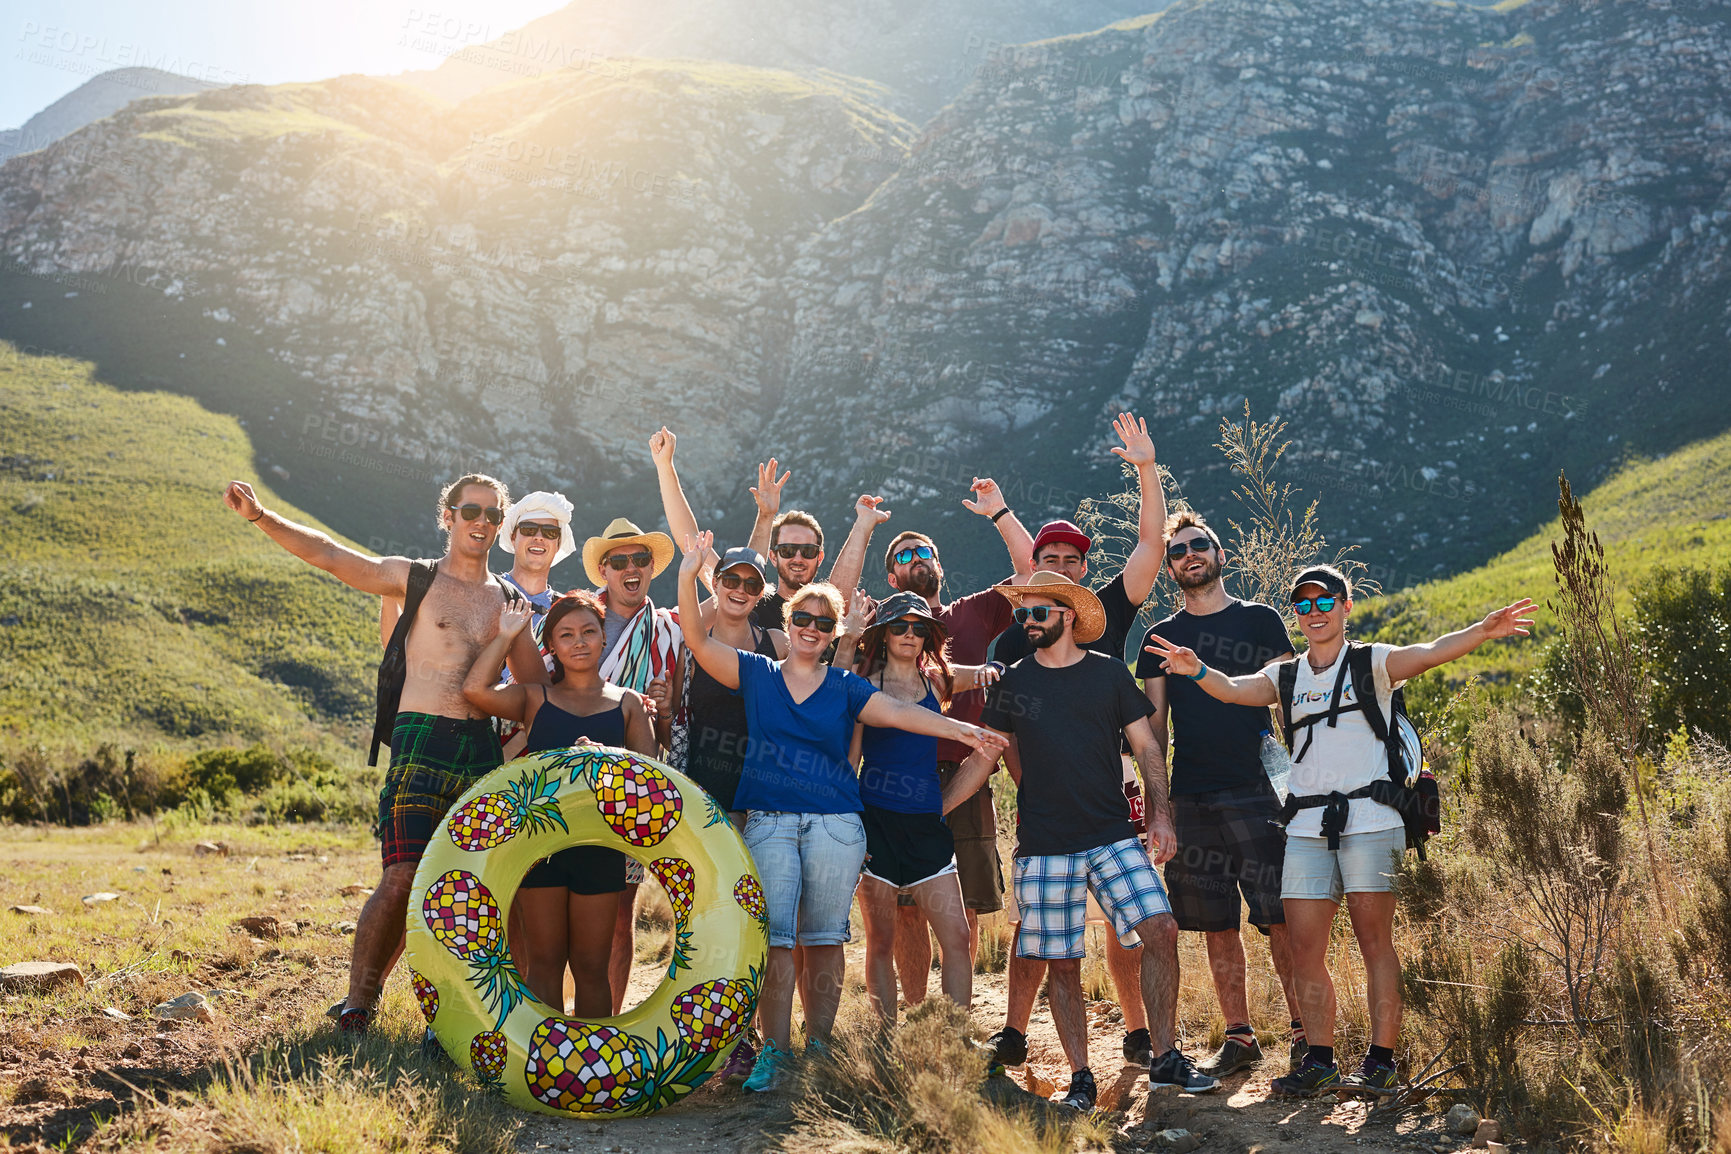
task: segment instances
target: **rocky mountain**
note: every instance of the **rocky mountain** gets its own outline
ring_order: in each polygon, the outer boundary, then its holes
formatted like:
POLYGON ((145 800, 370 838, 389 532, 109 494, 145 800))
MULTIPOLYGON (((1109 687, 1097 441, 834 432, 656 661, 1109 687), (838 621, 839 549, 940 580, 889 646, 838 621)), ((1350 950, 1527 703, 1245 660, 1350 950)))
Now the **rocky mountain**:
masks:
POLYGON ((487 24, 415 8, 404 24, 401 43, 443 61, 437 67, 403 74, 403 79, 454 103, 522 78, 565 70, 600 71, 619 68, 620 57, 703 59, 818 75, 828 71, 865 78, 883 86, 885 105, 910 118, 925 119, 1014 46, 1059 35, 1089 32, 1114 21, 1159 9, 1167 0, 1019 0, 1013 5, 984 0, 874 0, 845 4, 792 0, 653 0, 625 7, 594 0, 575 0, 560 10, 502 34, 487 24))
POLYGON ((723 64, 601 58, 445 105, 408 85, 358 78, 144 101, 0 170, 0 336, 97 358, 108 378, 176 388, 243 417, 288 497, 377 549, 426 542, 430 485, 465 465, 574 492, 589 530, 616 514, 656 518, 644 439, 663 420, 681 432, 682 472, 704 517, 742 528, 748 463, 776 451, 798 471, 792 497, 839 525, 855 492, 883 489, 907 520, 942 532, 952 568, 988 579, 1002 565, 989 528, 957 505, 971 475, 996 475, 1029 521, 1121 484, 1105 435, 1118 405, 1143 413, 1189 497, 1224 519, 1231 481, 1212 446, 1220 419, 1243 411, 1290 422, 1285 477, 1323 501, 1324 522, 1392 586, 1475 564, 1548 519, 1558 467, 1586 484, 1632 452, 1659 453, 1731 425, 1722 379, 1731 209, 1731 36, 1717 9, 1663 0, 1536 0, 1483 9, 1388 0, 1184 0, 1159 15, 994 53, 953 102, 916 130, 880 84, 723 64))
POLYGON ((149 96, 192 93, 207 90, 215 85, 185 76, 149 67, 116 68, 99 74, 34 115, 17 129, 0 130, 0 161, 17 154, 42 148, 95 121, 110 115, 134 100, 149 96))

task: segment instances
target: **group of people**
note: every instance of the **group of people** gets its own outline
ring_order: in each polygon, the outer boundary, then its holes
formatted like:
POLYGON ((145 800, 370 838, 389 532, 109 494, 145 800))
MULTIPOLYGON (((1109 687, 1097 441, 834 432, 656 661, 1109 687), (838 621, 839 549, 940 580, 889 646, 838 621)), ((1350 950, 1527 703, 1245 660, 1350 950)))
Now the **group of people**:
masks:
MULTIPOLYGON (((502 481, 471 473, 443 489, 437 511, 447 550, 435 563, 368 557, 264 509, 245 482, 230 483, 225 502, 293 554, 381 600, 382 671, 395 671, 396 707, 376 731, 391 747, 378 814, 384 875, 361 913, 340 1029, 362 1032, 398 955, 414 869, 442 817, 471 784, 513 755, 594 741, 665 759, 709 792, 739 829, 765 888, 769 944, 756 1033, 732 1052, 723 1075, 753 1091, 774 1088, 793 1052, 792 1005, 799 993, 807 1049, 822 1049, 837 1017, 854 900, 862 911, 869 1002, 884 1022, 925 997, 935 936, 943 996, 969 1007, 980 916, 1006 906, 992 777, 1001 765, 1015 786, 1007 1021, 981 1045, 994 1064, 1022 1064, 1041 978, 1072 1080, 1059 1101, 1087 1110, 1095 1101, 1079 967, 1090 920, 1109 925, 1107 961, 1124 1015, 1123 1057, 1148 1068, 1151 1084, 1202 1093, 1263 1058, 1250 1018, 1240 926, 1244 915, 1266 937, 1290 1013, 1290 1065, 1275 1093, 1392 1092, 1400 1000, 1391 875, 1405 844, 1401 817, 1364 793, 1387 765, 1346 675, 1351 585, 1338 569, 1317 565, 1294 577, 1290 609, 1304 648, 1298 656, 1280 611, 1227 593, 1221 540, 1195 511, 1168 514, 1146 423, 1125 413, 1112 427, 1141 484, 1136 543, 1112 580, 1089 587, 1090 537, 1067 520, 1027 532, 992 479, 975 478, 962 504, 994 525, 1009 554, 1005 580, 949 600, 937 542, 911 529, 893 534, 882 556, 890 595, 878 602, 859 588, 872 536, 891 512, 866 494, 824 581, 825 531, 810 513, 779 508, 789 475, 774 458, 757 468, 756 519, 747 543, 720 551, 693 514, 674 467, 676 436, 664 427, 649 440, 669 535, 618 518, 581 546, 591 591, 554 592, 550 570, 577 549, 567 497, 539 491, 512 502, 502 481), (1373 1041, 1358 1071, 1343 1078, 1333 1056, 1334 994, 1325 956, 1335 911, 1344 897, 1368 972, 1373 1041), (1220 1050, 1196 1064, 1178 1046, 1179 932, 1203 933, 1226 1033, 1220 1050), (1271 784, 1267 764, 1281 759, 1270 708, 1297 661, 1290 716, 1307 737, 1290 770, 1296 817, 1271 784), (1132 672, 1124 657, 1138 613, 1163 575, 1182 592, 1183 608, 1147 630, 1132 672), (677 561, 677 608, 653 603, 650 582, 677 561), (509 573, 490 570, 495 545, 513 557, 509 573)), ((585 845, 558 852, 529 871, 511 908, 510 942, 534 996, 563 1009, 568 973, 580 1018, 619 1012, 629 976, 639 865, 614 850, 585 845)), ((1371 647, 1377 697, 1492 638, 1525 633, 1527 601, 1424 646, 1371 647)))

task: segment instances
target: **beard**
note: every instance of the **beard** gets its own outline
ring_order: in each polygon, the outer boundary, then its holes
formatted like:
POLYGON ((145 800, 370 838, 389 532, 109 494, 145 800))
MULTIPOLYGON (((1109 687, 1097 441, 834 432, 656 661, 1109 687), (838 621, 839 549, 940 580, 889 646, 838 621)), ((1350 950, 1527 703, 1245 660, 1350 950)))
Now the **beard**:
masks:
POLYGON ((1047 648, 1055 644, 1062 634, 1062 628, 1047 626, 1031 631, 1026 631, 1030 646, 1036 650, 1047 648))
POLYGON ((1204 560, 1201 572, 1193 574, 1181 570, 1177 572, 1176 579, 1180 588, 1186 590, 1204 587, 1218 580, 1221 574, 1221 565, 1211 550, 1204 560))
POLYGON ((941 584, 941 576, 928 566, 923 564, 916 564, 907 574, 907 589, 923 597, 930 598, 936 596, 941 584))

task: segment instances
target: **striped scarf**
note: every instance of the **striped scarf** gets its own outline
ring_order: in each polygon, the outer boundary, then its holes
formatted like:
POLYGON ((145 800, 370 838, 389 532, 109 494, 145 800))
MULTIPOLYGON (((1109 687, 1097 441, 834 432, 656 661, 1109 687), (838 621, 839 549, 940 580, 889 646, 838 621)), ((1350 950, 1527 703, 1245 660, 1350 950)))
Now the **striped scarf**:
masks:
POLYGON ((664 675, 670 675, 682 638, 676 615, 667 610, 657 609, 648 598, 627 623, 616 644, 602 661, 599 671, 605 681, 640 692, 646 691, 651 680, 664 675))

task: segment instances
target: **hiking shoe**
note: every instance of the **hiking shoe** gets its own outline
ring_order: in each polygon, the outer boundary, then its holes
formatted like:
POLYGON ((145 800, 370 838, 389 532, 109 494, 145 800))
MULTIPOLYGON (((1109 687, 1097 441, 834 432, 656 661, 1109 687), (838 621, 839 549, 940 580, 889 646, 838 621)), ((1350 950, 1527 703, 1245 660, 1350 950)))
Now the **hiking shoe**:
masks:
POLYGON ((1193 1094, 1210 1092, 1219 1088, 1219 1079, 1199 1072, 1195 1065, 1180 1050, 1173 1048, 1151 1063, 1149 1070, 1150 1087, 1176 1086, 1184 1092, 1193 1094))
POLYGON ((830 1044, 822 1038, 814 1037, 808 1037, 805 1047, 805 1054, 807 1058, 824 1058, 833 1056, 833 1050, 830 1044))
POLYGON ((1296 1073, 1302 1064, 1309 1050, 1307 1040, 1301 1037, 1291 1039, 1289 1047, 1289 1073, 1296 1073))
POLYGON ((735 1047, 721 1071, 722 1082, 727 1085, 738 1086, 745 1082, 752 1072, 756 1056, 756 1048, 747 1040, 741 1040, 735 1047))
POLYGON ((751 1072, 742 1085, 745 1090, 753 1092, 767 1092, 776 1089, 782 1076, 784 1063, 792 1056, 786 1051, 782 1050, 772 1041, 766 1040, 762 1050, 758 1055, 751 1072))
POLYGON ((1085 1068, 1074 1073, 1068 1091, 1064 1094, 1053 1099, 1056 1104, 1072 1108, 1085 1113, 1093 1109, 1097 1099, 1097 1090, 1095 1080, 1090 1069, 1085 1068))
POLYGON ((1258 1041, 1252 1036, 1248 1043, 1242 1040, 1242 1035, 1228 1034, 1219 1050, 1207 1060, 1197 1064, 1196 1068, 1200 1073, 1217 1078, 1223 1078, 1259 1063, 1264 1057, 1258 1041))
POLYGON ((1341 1078, 1337 1066, 1331 1064, 1325 1065, 1307 1057, 1295 1072, 1273 1080, 1271 1088, 1273 1096, 1288 1097, 1310 1097, 1337 1090, 1341 1084, 1341 1078))
POLYGON ((1340 1087, 1340 1093, 1375 1098, 1391 1096, 1398 1091, 1399 1079, 1394 1066, 1381 1063, 1366 1057, 1358 1071, 1343 1078, 1340 1087))
POLYGON ((365 1035, 371 1024, 373 1015, 372 1010, 367 1008, 344 1009, 340 1013, 337 1020, 337 1028, 341 1034, 357 1037, 365 1035))
POLYGON ((1023 1066, 1027 1059, 1027 1039, 1022 1031, 1007 1026, 988 1038, 983 1047, 988 1065, 1015 1066, 1023 1066))
POLYGON ((1151 1041, 1149 1031, 1144 1028, 1125 1034, 1122 1051, 1125 1062, 1139 1066, 1146 1066, 1152 1061, 1151 1041))

